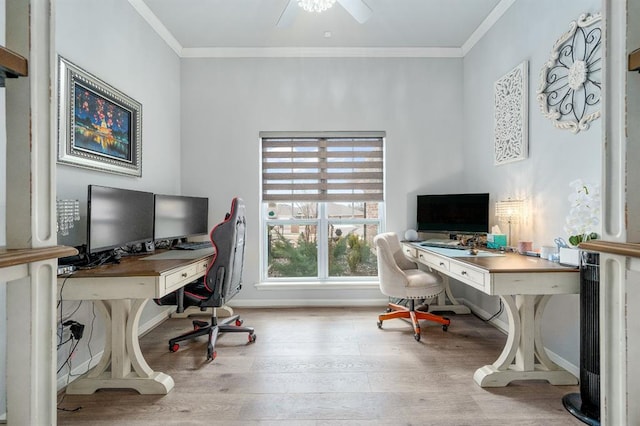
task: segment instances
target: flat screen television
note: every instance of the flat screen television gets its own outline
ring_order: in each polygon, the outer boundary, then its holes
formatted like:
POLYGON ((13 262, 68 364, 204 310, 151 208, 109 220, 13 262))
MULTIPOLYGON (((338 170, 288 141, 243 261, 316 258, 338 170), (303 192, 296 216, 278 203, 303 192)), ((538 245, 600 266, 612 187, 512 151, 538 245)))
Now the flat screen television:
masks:
POLYGON ((417 230, 424 232, 434 232, 454 234, 463 233, 489 233, 489 193, 471 193, 469 194, 449 194, 417 195, 417 230))
POLYGON ((103 252, 124 246, 153 240, 154 208, 154 193, 93 185, 88 186, 87 240, 87 253, 92 254, 103 252))
POLYGON ((208 222, 208 215, 209 209, 208 204, 209 198, 185 196, 155 194, 155 207, 154 236, 154 240, 175 240, 198 235, 203 235, 209 233, 208 222))

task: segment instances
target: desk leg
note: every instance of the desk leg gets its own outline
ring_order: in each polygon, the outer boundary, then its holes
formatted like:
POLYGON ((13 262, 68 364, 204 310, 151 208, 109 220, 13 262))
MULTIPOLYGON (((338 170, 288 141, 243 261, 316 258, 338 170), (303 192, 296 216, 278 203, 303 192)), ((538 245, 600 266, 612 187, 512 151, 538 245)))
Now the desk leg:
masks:
POLYGON ((104 351, 98 364, 86 375, 74 381, 67 386, 66 393, 71 394, 90 394, 99 389, 110 388, 128 388, 136 390, 141 394, 167 394, 174 386, 174 380, 168 375, 161 372, 154 372, 145 361, 139 346, 138 333, 139 318, 148 299, 138 299, 126 300, 93 301, 105 317, 105 336, 106 342, 104 351))
POLYGON ((551 361, 544 348, 541 335, 541 326, 542 314, 551 295, 505 295, 501 297, 505 306, 509 321, 508 338, 502 353, 492 365, 486 365, 475 371, 474 379, 481 387, 499 387, 508 385, 512 380, 545 380, 554 385, 574 385, 578 383, 577 378, 551 361))
POLYGON ((471 313, 470 309, 466 306, 458 302, 453 295, 450 288, 450 281, 448 277, 443 275, 443 278, 445 286, 445 291, 437 296, 437 302, 429 305, 429 312, 453 312, 457 314, 469 314, 471 313))

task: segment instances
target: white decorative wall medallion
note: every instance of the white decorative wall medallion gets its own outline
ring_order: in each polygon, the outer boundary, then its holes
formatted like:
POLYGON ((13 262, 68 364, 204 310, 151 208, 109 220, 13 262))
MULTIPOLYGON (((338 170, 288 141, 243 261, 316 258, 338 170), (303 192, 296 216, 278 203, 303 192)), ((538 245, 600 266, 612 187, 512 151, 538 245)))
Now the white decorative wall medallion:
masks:
POLYGON ((494 161, 496 165, 526 159, 528 154, 528 128, 527 124, 528 114, 528 62, 524 61, 495 82, 494 93, 495 110, 494 115, 494 161))
POLYGON ((588 129, 591 122, 599 118, 601 114, 600 107, 602 72, 602 31, 600 27, 601 15, 597 14, 592 15, 582 14, 577 21, 571 22, 569 31, 562 35, 555 43, 550 58, 542 68, 540 78, 540 85, 537 91, 537 98, 540 103, 542 114, 551 120, 557 128, 570 130, 574 133, 588 129))

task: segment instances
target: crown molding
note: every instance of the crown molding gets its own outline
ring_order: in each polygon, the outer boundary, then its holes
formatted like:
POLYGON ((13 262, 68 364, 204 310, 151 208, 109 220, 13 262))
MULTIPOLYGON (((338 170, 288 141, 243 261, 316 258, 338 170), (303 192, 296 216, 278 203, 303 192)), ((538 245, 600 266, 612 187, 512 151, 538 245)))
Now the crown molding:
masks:
POLYGON ((179 57, 184 58, 299 58, 303 57, 316 58, 363 58, 367 57, 376 58, 460 58, 465 56, 515 2, 517 0, 501 0, 461 47, 337 47, 333 48, 317 47, 219 47, 197 48, 184 48, 145 3, 145 0, 128 0, 130 4, 179 57))
POLYGON ((431 57, 452 58, 459 58, 463 56, 461 48, 351 48, 343 47, 339 48, 309 47, 249 47, 247 48, 183 48, 181 57, 186 58, 298 58, 302 57, 311 58, 423 58, 431 57))
POLYGON ((516 0, 501 0, 494 8, 491 12, 472 34, 466 42, 462 46, 463 57, 470 52, 477 42, 488 32, 510 7, 514 4, 516 0))
POLYGON ((171 33, 162 23, 146 4, 144 0, 127 0, 138 13, 166 43, 179 57, 181 57, 183 48, 176 38, 171 33))

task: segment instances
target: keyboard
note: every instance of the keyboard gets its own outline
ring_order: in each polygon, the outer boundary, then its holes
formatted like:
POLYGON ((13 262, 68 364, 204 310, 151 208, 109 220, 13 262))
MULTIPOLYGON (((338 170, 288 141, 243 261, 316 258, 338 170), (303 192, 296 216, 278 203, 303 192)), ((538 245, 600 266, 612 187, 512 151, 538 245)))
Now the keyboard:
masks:
POLYGON ((465 250, 469 248, 462 245, 458 241, 454 240, 437 240, 427 240, 420 243, 421 246, 428 247, 448 248, 451 249, 465 250))
POLYGON ((186 242, 180 243, 172 247, 172 249, 179 250, 198 250, 207 248, 211 248, 212 246, 211 242, 207 241, 202 241, 198 242, 186 242))

